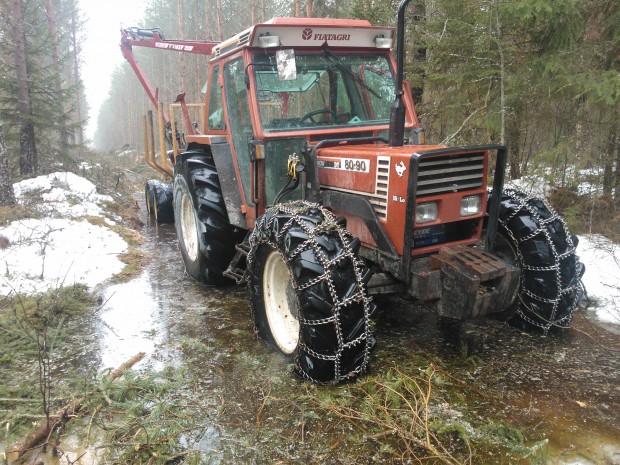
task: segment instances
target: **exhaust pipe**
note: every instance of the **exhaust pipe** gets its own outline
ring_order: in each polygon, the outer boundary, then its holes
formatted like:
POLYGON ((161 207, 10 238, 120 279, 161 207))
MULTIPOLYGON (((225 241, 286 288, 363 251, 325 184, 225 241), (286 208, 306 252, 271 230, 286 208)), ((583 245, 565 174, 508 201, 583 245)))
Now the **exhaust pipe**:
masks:
POLYGON ((394 147, 398 147, 403 146, 404 142, 405 108, 403 97, 404 93, 403 89, 404 63, 404 43, 405 21, 405 9, 411 0, 402 0, 399 6, 397 16, 397 72, 396 77, 395 100, 391 108, 390 117, 389 140, 389 146, 394 147))

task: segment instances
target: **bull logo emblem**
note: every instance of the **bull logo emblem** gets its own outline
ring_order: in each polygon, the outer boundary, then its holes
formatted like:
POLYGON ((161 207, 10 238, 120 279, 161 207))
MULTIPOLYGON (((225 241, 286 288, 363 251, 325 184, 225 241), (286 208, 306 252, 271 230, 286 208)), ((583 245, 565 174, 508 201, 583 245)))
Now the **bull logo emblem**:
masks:
POLYGON ((302 32, 302 39, 305 40, 310 40, 313 32, 311 28, 305 28, 302 32))
POLYGON ((401 159, 400 163, 395 165, 395 169, 399 177, 402 177, 406 169, 406 167, 402 160, 401 159))

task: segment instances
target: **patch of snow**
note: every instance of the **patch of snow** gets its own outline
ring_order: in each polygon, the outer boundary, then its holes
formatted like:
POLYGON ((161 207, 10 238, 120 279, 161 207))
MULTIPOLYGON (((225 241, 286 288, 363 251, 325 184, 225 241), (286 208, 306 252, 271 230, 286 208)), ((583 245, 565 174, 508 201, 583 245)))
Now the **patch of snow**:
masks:
POLYGON ((92 287, 121 271, 124 265, 117 256, 127 250, 127 244, 118 234, 105 227, 94 225, 84 221, 80 222, 74 220, 57 218, 44 219, 28 219, 11 223, 8 227, 0 229, 0 233, 10 241, 10 246, 0 252, 0 264, 1 268, 0 291, 5 296, 11 291, 23 293, 31 293, 42 292, 52 288, 79 283, 92 287))
POLYGON ((577 190, 578 195, 583 196, 593 196, 591 195, 601 196, 603 192, 602 186, 598 185, 594 185, 588 182, 583 182, 578 185, 577 190))
POLYGON ((550 190, 549 184, 541 176, 526 176, 521 178, 511 180, 506 183, 505 187, 516 189, 529 194, 543 198, 547 197, 550 190))
POLYGON ((70 172, 57 172, 51 174, 30 179, 14 184, 14 190, 18 202, 23 203, 41 200, 42 202, 36 204, 36 208, 43 213, 53 215, 67 216, 77 218, 87 216, 103 216, 102 204, 113 201, 111 196, 98 194, 95 185, 91 182, 70 172))
POLYGON ((134 156, 136 152, 134 150, 130 149, 126 150, 125 150, 117 154, 119 158, 125 157, 129 157, 134 156))
POLYGON ((70 172, 59 172, 22 181, 13 185, 17 200, 22 203, 34 203, 36 209, 47 216, 42 219, 27 219, 13 222, 0 229, 0 235, 8 239, 8 246, 0 252, 0 294, 6 295, 12 292, 37 293, 61 286, 79 283, 92 287, 108 279, 122 270, 124 265, 117 257, 128 249, 128 245, 120 235, 108 228, 76 219, 85 215, 104 216, 104 204, 114 201, 110 196, 97 194, 95 184, 70 172))
POLYGON ((579 244, 577 248, 577 253, 581 262, 585 265, 586 270, 582 280, 584 284, 589 297, 596 298, 598 304, 595 310, 597 318, 603 322, 620 325, 620 247, 605 237, 598 235, 579 236, 579 244))

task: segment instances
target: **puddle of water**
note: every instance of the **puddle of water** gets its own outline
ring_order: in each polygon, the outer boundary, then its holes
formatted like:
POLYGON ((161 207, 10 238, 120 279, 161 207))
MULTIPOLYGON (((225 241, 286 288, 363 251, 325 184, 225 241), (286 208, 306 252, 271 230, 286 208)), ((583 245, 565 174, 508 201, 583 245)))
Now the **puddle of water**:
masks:
POLYGON ((100 355, 102 368, 115 368, 139 352, 152 353, 157 343, 165 337, 165 327, 160 323, 166 320, 161 315, 164 310, 154 299, 150 291, 151 276, 147 270, 138 279, 125 283, 112 286, 105 290, 102 296, 105 303, 99 314, 101 324, 99 329, 100 339, 100 355))

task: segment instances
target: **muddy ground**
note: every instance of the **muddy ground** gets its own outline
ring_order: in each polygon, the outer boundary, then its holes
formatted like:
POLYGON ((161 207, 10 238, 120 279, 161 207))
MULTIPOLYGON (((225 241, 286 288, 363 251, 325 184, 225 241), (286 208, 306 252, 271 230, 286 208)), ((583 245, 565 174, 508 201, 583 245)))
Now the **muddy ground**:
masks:
MULTIPOLYGON (((133 280, 99 290, 105 303, 97 312, 81 320, 78 340, 81 348, 65 363, 77 372, 116 367, 140 351, 148 356, 136 370, 153 371, 172 366, 189 366, 198 383, 193 385, 210 411, 195 420, 204 426, 193 448, 200 450, 200 463, 227 464, 325 463, 342 464, 402 463, 400 438, 388 431, 379 434, 317 407, 311 398, 354 396, 350 387, 312 386, 293 377, 291 362, 255 337, 252 326, 248 292, 244 287, 206 288, 192 281, 185 273, 177 245, 174 225, 145 225, 143 232, 147 239, 142 248, 151 257, 143 273, 133 280), (193 344, 201 347, 198 355, 187 348, 193 344)), ((414 375, 432 365, 445 372, 449 386, 442 409, 448 409, 466 425, 513 425, 525 435, 525 445, 541 444, 545 451, 534 458, 521 454, 489 455, 478 449, 472 463, 620 464, 620 333, 598 325, 593 313, 584 310, 577 313, 572 330, 546 337, 528 335, 497 321, 483 320, 448 326, 413 302, 397 298, 382 299, 375 329, 378 344, 372 358, 371 373, 380 375, 393 368, 414 375)), ((87 453, 80 463, 97 463, 97 453, 87 453)), ((80 456, 82 447, 75 446, 75 452, 80 456)), ((64 450, 72 448, 68 439, 64 450)))
MULTIPOLYGON (((195 283, 184 273, 173 225, 147 225, 143 230, 148 239, 144 249, 153 257, 140 278, 105 289, 106 304, 96 317, 91 337, 99 343, 99 366, 115 366, 141 350, 150 354, 146 366, 153 369, 185 358, 179 342, 189 338, 200 341, 208 348, 206 356, 190 361, 202 375, 204 394, 213 404, 214 413, 200 443, 206 463, 401 463, 381 450, 382 444, 391 442, 389 434, 377 443, 336 417, 305 411, 305 396, 317 390, 347 391, 348 387, 310 387, 292 376, 290 362, 255 337, 251 322, 248 293, 244 287, 205 288, 195 283)), ((399 298, 382 299, 375 332, 379 342, 372 361, 372 373, 380 373, 391 367, 414 372, 432 363, 459 379, 450 400, 458 411, 481 422, 506 423, 520 428, 529 444, 548 439, 546 462, 564 464, 620 464, 620 336, 617 329, 601 327, 586 309, 577 313, 572 330, 546 337, 528 335, 497 321, 483 320, 448 326, 416 304, 399 298)), ((510 459, 489 457, 487 463, 510 463, 510 459)))

